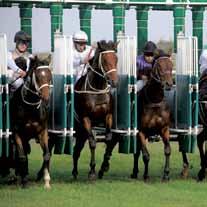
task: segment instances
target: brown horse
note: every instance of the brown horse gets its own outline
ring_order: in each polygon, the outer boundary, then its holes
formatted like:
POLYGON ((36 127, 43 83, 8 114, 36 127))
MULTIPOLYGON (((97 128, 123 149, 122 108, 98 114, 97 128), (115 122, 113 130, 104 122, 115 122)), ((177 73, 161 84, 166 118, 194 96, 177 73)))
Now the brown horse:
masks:
MULTIPOLYGON (((207 130, 207 121, 206 123, 207 117, 207 71, 206 69, 202 74, 199 81, 199 114, 198 118, 199 124, 203 126, 203 130, 198 134, 197 139, 197 145, 199 150, 200 156, 200 167, 201 167, 198 173, 198 178, 197 176, 198 181, 203 181, 201 180, 205 179, 206 174, 207 162, 207 149, 205 144, 204 143, 206 142, 207 130)), ((181 173, 181 177, 184 178, 188 178, 189 164, 188 158, 186 152, 185 152, 181 150, 182 154, 183 162, 183 169, 181 173)))
POLYGON ((10 101, 11 127, 12 132, 12 136, 15 141, 16 147, 16 174, 21 176, 21 183, 24 188, 27 184, 28 166, 28 160, 27 156, 30 152, 29 140, 34 137, 38 143, 39 142, 43 151, 43 167, 39 173, 39 177, 44 174, 45 187, 48 188, 50 187, 49 163, 50 159, 50 155, 48 147, 48 106, 50 95, 50 89, 52 78, 51 69, 50 71, 49 66, 43 66, 41 62, 37 58, 31 59, 30 67, 26 77, 23 85, 15 91, 10 101))
MULTIPOLYGON (((137 178, 138 172, 138 160, 141 150, 143 155, 143 160, 145 165, 144 178, 145 180, 149 178, 148 173, 148 165, 150 157, 149 153, 147 149, 147 145, 146 141, 149 136, 154 135, 160 135, 163 140, 166 159, 163 180, 169 179, 169 158, 171 150, 169 141, 170 135, 169 131, 170 121, 170 111, 164 99, 164 91, 165 85, 169 88, 173 85, 172 76, 172 71, 173 65, 171 59, 166 55, 162 54, 162 56, 159 55, 155 61, 151 74, 151 76, 146 86, 142 89, 138 95, 138 118, 139 116, 138 126, 139 132, 137 136, 138 143, 137 146, 137 152, 134 156, 134 165, 133 172, 131 176, 133 178, 137 178)), ((101 168, 99 172, 99 178, 102 178, 104 174, 109 168, 109 161, 112 151, 116 144, 119 140, 118 136, 114 136, 111 142, 107 146, 105 153, 103 162, 101 168)))
POLYGON ((118 78, 117 73, 117 58, 115 50, 117 46, 116 43, 103 41, 100 41, 97 48, 93 59, 92 59, 87 67, 87 74, 79 79, 79 80, 75 86, 75 109, 77 116, 75 122, 76 139, 76 143, 74 147, 73 160, 73 169, 72 174, 76 180, 78 173, 78 161, 81 152, 87 139, 89 140, 89 145, 91 153, 90 170, 89 175, 89 179, 96 179, 95 166, 95 155, 96 141, 94 136, 92 132, 92 127, 100 123, 104 122, 106 129, 106 140, 110 140, 112 137, 111 131, 112 123, 112 97, 110 93, 109 82, 113 88, 117 85, 118 78))

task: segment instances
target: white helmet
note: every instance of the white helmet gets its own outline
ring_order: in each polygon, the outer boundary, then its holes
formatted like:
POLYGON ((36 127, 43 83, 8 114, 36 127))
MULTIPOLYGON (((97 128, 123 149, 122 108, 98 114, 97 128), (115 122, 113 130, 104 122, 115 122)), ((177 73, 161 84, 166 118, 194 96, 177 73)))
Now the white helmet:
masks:
POLYGON ((86 33, 83 31, 79 31, 75 33, 74 33, 73 37, 73 41, 76 42, 87 42, 88 41, 88 37, 86 33))

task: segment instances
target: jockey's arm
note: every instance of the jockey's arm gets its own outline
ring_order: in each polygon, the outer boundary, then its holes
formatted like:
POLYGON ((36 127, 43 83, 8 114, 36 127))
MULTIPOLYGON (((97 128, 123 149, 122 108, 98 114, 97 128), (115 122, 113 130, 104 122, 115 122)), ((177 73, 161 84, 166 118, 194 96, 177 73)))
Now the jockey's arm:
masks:
POLYGON ((10 52, 8 52, 7 59, 8 68, 12 70, 17 74, 19 74, 19 76, 23 78, 24 77, 26 76, 26 72, 22 70, 22 69, 17 66, 12 56, 12 53, 10 52))
POLYGON ((12 53, 10 52, 8 52, 7 59, 8 68, 14 71, 14 72, 18 72, 19 68, 20 69, 16 64, 13 58, 12 57, 12 53))

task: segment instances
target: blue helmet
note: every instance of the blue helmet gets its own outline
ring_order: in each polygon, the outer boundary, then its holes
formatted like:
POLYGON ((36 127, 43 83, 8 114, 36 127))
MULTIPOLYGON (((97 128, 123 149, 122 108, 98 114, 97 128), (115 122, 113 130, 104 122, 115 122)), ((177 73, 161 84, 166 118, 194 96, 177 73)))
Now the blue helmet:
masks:
POLYGON ((154 42, 150 41, 148 41, 145 45, 143 49, 143 53, 154 53, 157 48, 156 44, 154 42))

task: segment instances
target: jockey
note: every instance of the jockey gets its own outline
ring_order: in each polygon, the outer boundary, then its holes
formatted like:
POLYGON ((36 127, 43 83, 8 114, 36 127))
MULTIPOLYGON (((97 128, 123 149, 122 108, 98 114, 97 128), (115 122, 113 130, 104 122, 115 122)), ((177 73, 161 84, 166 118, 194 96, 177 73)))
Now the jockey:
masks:
POLYGON ((199 61, 200 67, 200 75, 201 73, 201 76, 204 71, 207 72, 207 45, 205 45, 200 57, 199 61))
POLYGON ((30 60, 29 58, 33 56, 27 51, 30 41, 31 43, 31 38, 26 32, 22 31, 19 31, 15 34, 14 41, 16 43, 16 47, 13 51, 9 51, 8 54, 8 72, 9 82, 11 85, 11 91, 15 91, 22 85, 24 81, 23 79, 26 75, 26 72, 29 68, 30 60), (26 71, 22 68, 20 68, 16 65, 15 60, 20 57, 22 57, 26 59, 27 65, 26 71))
POLYGON ((143 49, 143 54, 137 57, 137 90, 140 91, 145 85, 150 75, 152 68, 152 64, 154 59, 155 53, 155 49, 156 51, 157 47, 155 43, 151 41, 148 41, 145 45, 143 49))
POLYGON ((93 48, 90 46, 86 45, 88 41, 88 37, 86 33, 83 31, 79 31, 75 33, 74 33, 73 37, 74 47, 74 52, 73 63, 74 73, 76 77, 76 82, 84 75, 85 75, 87 71, 85 66, 91 58, 93 58, 95 52, 93 48))

